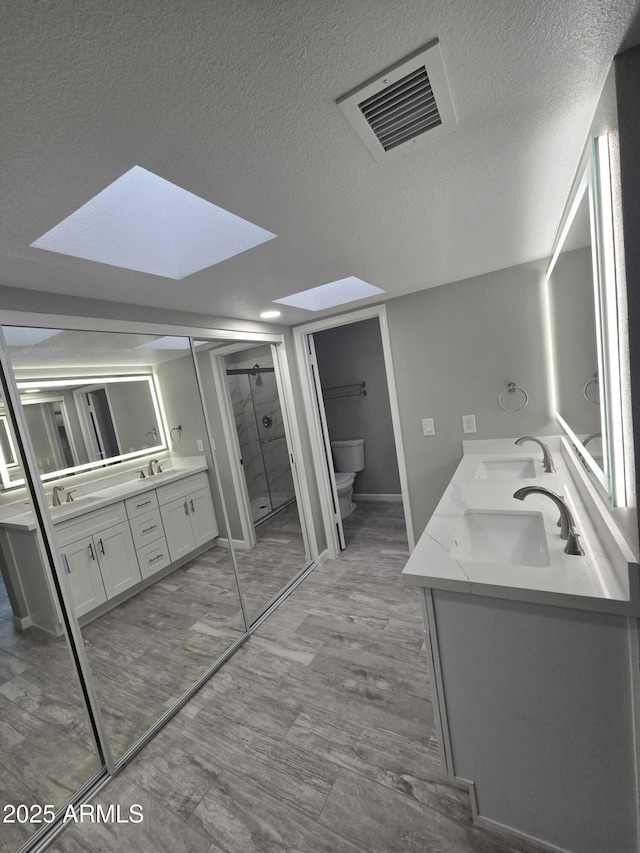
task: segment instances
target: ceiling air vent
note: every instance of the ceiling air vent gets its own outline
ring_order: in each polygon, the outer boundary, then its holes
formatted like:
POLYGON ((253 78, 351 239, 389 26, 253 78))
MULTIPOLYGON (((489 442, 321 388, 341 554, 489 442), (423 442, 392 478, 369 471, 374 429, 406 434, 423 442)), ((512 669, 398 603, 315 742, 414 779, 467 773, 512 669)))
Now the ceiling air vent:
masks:
POLYGON ((436 40, 337 101, 338 105, 376 160, 381 161, 401 151, 455 128, 456 120, 438 40, 436 40))

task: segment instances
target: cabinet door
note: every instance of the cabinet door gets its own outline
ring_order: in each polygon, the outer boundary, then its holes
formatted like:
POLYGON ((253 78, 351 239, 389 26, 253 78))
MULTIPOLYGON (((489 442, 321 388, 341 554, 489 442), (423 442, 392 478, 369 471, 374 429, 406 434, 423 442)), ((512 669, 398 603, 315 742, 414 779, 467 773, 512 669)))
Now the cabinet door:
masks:
POLYGON ((107 597, 111 598, 142 580, 131 534, 129 523, 122 523, 93 536, 107 597))
POLYGON ((108 600, 99 567, 94 543, 90 536, 67 545, 63 551, 69 571, 67 577, 75 609, 76 616, 81 616, 108 600))
POLYGON ((187 498, 183 497, 161 506, 161 514, 171 561, 174 562, 190 553, 195 547, 195 543, 189 513, 187 498))
POLYGON ((218 528, 214 513, 213 505, 209 489, 203 489, 188 496, 188 505, 195 546, 196 547, 209 541, 218 535, 218 528))

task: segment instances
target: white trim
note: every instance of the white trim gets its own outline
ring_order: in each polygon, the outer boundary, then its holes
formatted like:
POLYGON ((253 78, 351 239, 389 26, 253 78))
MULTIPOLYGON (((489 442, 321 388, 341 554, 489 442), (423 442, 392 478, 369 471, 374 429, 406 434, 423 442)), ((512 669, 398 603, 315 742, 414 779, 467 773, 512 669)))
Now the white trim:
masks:
POLYGON ((247 541, 234 539, 229 540, 229 538, 219 537, 217 541, 218 546, 230 550, 232 545, 234 550, 249 550, 253 546, 249 546, 246 542, 247 541))
POLYGON ((294 487, 300 519, 301 529, 307 561, 313 563, 317 561, 318 551, 316 537, 310 535, 312 515, 309 493, 309 481, 304 463, 299 427, 300 420, 296 413, 289 366, 285 345, 283 341, 280 345, 272 345, 276 383, 278 390, 285 434, 289 454, 293 454, 291 468, 294 487))
POLYGON ((328 550, 324 549, 318 556, 316 560, 317 565, 322 565, 326 563, 330 559, 328 550))
POLYGON ((367 319, 378 318, 380 329, 397 459, 409 549, 411 552, 415 546, 407 471, 402 436, 400 416, 388 325, 385 305, 375 305, 351 312, 310 322, 293 328, 294 344, 302 391, 303 401, 309 431, 310 443, 316 471, 318 490, 328 551, 334 558, 339 552, 330 498, 328 476, 325 470, 319 415, 312 394, 312 379, 309 362, 308 349, 305 345, 305 339, 315 332, 350 324, 367 319))
POLYGON ((12 325, 78 331, 98 331, 145 334, 157 337, 169 335, 199 339, 213 338, 217 340, 275 343, 283 340, 283 333, 246 331, 239 329, 222 329, 214 327, 183 326, 179 325, 75 316, 0 309, 0 325, 12 325))
POLYGON ((576 853, 566 848, 560 847, 537 837, 516 829, 492 819, 478 815, 473 818, 473 824, 499 835, 519 838, 539 847, 551 853, 576 853))
MULTIPOLYGON (((210 360, 214 383, 218 399, 219 409, 226 446, 227 458, 229 463, 243 538, 240 549, 254 548, 257 542, 246 481, 240 460, 242 456, 228 384, 226 380, 226 373, 223 361, 226 351, 230 348, 224 347, 222 352, 216 349, 210 351, 210 360)), ((233 540, 235 547, 238 540, 233 540)))
POLYGON ((367 502, 367 501, 376 502, 403 502, 402 494, 391 494, 369 493, 352 493, 352 500, 356 503, 360 501, 367 502))

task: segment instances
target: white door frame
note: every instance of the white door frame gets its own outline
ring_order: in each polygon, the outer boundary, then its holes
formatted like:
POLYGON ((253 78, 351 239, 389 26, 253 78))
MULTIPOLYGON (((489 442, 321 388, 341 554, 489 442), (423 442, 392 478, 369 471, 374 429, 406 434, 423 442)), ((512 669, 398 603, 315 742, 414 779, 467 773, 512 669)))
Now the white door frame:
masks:
POLYGON ((294 344, 302 391, 303 402, 308 425, 322 515, 329 557, 336 558, 340 552, 337 530, 334 521, 333 502, 331 498, 331 483, 326 464, 324 445, 326 438, 323 434, 321 419, 315 399, 309 349, 307 338, 316 332, 358 322, 367 319, 375 318, 379 321, 397 459, 409 549, 413 550, 415 543, 410 503, 407 472, 401 432, 400 416, 385 305, 376 305, 340 315, 311 322, 292 328, 294 344))

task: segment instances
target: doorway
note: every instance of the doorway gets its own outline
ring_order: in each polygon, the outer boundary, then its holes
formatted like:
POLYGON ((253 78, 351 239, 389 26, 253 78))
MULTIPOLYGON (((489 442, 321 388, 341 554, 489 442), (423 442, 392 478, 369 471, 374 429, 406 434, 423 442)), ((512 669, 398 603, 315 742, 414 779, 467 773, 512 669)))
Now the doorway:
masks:
POLYGON ((348 544, 345 538, 343 519, 345 512, 344 487, 337 484, 334 460, 337 441, 364 439, 365 467, 356 475, 352 498, 354 502, 396 503, 402 507, 410 550, 414 544, 407 480, 390 346, 384 305, 307 324, 294 329, 296 352, 302 383, 303 397, 309 428, 329 557, 336 557, 348 544))

